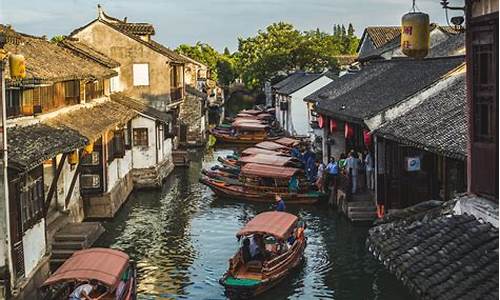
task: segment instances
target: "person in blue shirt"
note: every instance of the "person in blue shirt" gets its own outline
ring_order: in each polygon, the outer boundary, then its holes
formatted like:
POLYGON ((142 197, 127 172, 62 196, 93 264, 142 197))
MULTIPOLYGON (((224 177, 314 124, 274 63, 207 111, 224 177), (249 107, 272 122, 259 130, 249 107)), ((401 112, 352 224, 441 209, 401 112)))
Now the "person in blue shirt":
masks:
POLYGON ((336 187, 337 178, 339 171, 338 163, 336 162, 334 157, 331 157, 328 164, 325 169, 327 177, 327 182, 326 186, 329 191, 333 186, 334 191, 336 187))
POLYGON ((300 148, 299 150, 298 146, 294 146, 291 151, 291 156, 296 158, 300 159, 301 154, 300 152, 300 148))
POLYGON ((285 211, 286 207, 285 208, 285 204, 283 200, 280 195, 277 194, 275 197, 276 201, 276 211, 285 211))
POLYGON ((297 178, 294 174, 290 179, 288 183, 289 192, 293 193, 297 193, 299 189, 299 183, 297 178))

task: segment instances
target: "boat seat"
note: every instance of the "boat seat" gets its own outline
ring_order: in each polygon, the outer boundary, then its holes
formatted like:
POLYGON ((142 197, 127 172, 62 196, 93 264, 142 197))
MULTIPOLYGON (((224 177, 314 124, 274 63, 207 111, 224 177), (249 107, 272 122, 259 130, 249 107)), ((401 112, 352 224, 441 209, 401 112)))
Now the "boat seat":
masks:
POLYGON ((255 260, 253 261, 249 261, 247 264, 247 271, 250 272, 261 272, 262 268, 262 262, 260 261, 255 260))

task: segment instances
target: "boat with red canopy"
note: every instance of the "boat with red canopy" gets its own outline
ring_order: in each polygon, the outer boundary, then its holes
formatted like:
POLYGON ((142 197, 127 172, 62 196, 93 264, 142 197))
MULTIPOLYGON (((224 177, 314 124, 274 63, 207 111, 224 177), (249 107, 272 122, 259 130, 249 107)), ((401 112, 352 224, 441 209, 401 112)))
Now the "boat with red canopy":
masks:
POLYGON ((268 150, 275 151, 280 151, 289 150, 289 147, 286 146, 275 142, 273 141, 264 141, 255 145, 255 147, 268 150))
POLYGON ((299 168, 302 167, 302 163, 296 158, 289 156, 284 156, 265 154, 254 154, 256 155, 242 156, 238 161, 239 164, 254 163, 266 165, 280 166, 284 167, 286 166, 291 167, 295 167, 299 168))
POLYGON ((239 174, 239 180, 238 184, 218 178, 214 178, 206 175, 201 178, 200 182, 211 188, 215 194, 221 197, 249 201, 274 203, 276 194, 279 194, 287 204, 314 204, 321 200, 325 195, 311 188, 301 169, 296 168, 252 163, 247 163, 241 167, 239 174), (288 184, 293 175, 298 183, 298 190, 290 190, 288 184))
POLYGON ((264 212, 256 216, 237 232, 237 238, 242 241, 240 247, 236 253, 229 261, 229 268, 220 280, 220 284, 224 286, 226 296, 232 299, 254 297, 270 289, 286 277, 302 261, 307 241, 304 234, 305 226, 295 215, 284 212, 264 212))
POLYGON ((290 155, 283 152, 276 151, 263 149, 261 148, 251 147, 242 151, 241 154, 243 156, 259 154, 277 155, 280 156, 290 156, 290 155))
POLYGON ((74 289, 80 285, 92 281, 97 281, 98 287, 89 296, 93 299, 99 297, 104 300, 129 300, 136 299, 136 270, 135 263, 131 260, 127 254, 118 250, 103 248, 91 248, 77 251, 42 284, 42 293, 44 296, 43 300, 68 299, 74 289))
POLYGON ((291 148, 296 146, 300 145, 301 141, 299 140, 294 139, 286 137, 284 137, 274 140, 274 142, 291 148))

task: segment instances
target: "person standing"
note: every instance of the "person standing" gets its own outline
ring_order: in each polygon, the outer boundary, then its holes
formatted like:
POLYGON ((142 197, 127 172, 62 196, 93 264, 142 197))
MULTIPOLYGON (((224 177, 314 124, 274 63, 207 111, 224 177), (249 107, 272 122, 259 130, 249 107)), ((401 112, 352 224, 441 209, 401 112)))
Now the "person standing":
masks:
POLYGON ((324 193, 324 174, 325 166, 323 162, 319 160, 317 160, 316 163, 317 167, 316 184, 317 187, 320 192, 324 193))
POLYGON ((346 167, 347 173, 349 177, 351 186, 351 194, 355 194, 357 190, 357 181, 359 165, 360 165, 359 160, 357 157, 357 153, 355 153, 353 149, 349 152, 349 156, 346 161, 346 167))
POLYGON ((286 210, 285 204, 283 200, 280 195, 277 194, 275 197, 276 201, 276 211, 282 211, 282 212, 286 210))
POLYGON ((339 173, 339 170, 337 162, 336 162, 334 157, 331 157, 330 160, 329 164, 326 166, 327 178, 328 179, 326 183, 327 187, 329 191, 333 189, 334 193, 336 191, 337 181, 337 177, 339 173))
POLYGON ((365 153, 365 167, 366 179, 367 187, 370 191, 375 189, 374 184, 374 160, 372 155, 370 151, 366 150, 365 153))

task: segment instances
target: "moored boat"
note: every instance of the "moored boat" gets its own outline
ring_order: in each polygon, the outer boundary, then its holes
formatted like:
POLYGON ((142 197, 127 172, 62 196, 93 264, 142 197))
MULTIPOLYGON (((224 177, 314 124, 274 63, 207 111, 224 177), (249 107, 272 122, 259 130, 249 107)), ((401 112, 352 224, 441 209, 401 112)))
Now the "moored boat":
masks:
POLYGON ((203 176, 199 181, 211 188, 215 194, 221 197, 248 201, 274 203, 276 194, 279 194, 287 204, 313 204, 319 202, 325 195, 310 188, 310 184, 303 177, 303 170, 297 168, 258 164, 254 163, 247 163, 241 167, 238 184, 232 184, 220 177, 203 176), (288 186, 289 180, 295 175, 299 183, 299 189, 295 191, 291 191, 288 186))
POLYGON ((254 297, 270 289, 284 279, 302 260, 307 242, 304 233, 305 225, 301 223, 295 215, 284 212, 265 212, 256 216, 241 229, 237 234, 238 239, 242 241, 241 247, 229 261, 229 268, 220 280, 220 284, 224 286, 226 296, 233 299, 254 297))
POLYGON ((43 283, 42 288, 43 300, 68 299, 70 294, 79 286, 91 282, 95 282, 96 286, 88 296, 91 299, 99 299, 108 300, 112 299, 125 300, 131 300, 136 299, 136 280, 137 276, 135 263, 129 259, 127 254, 118 250, 103 248, 91 248, 77 251, 43 283))

